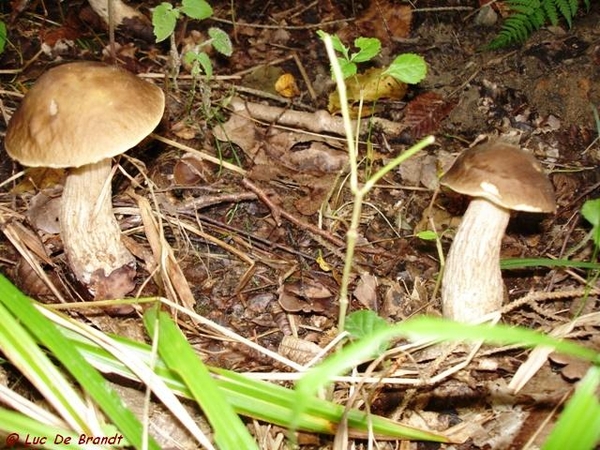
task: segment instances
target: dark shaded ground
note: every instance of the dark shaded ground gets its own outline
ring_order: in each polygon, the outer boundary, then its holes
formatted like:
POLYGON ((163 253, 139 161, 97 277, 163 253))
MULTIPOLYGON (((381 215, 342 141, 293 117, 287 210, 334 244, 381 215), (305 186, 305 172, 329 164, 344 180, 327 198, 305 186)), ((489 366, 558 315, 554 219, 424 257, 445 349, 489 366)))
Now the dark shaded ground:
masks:
MULTIPOLYGON (((273 350, 294 328, 303 339, 323 345, 330 341, 337 318, 337 296, 343 263, 343 242, 350 218, 352 195, 336 168, 326 172, 322 159, 300 153, 323 141, 325 163, 335 158, 344 147, 330 138, 280 133, 273 125, 246 123, 231 144, 214 139, 231 114, 223 106, 233 91, 247 101, 311 112, 325 108, 331 87, 325 50, 313 31, 319 28, 338 33, 348 42, 358 35, 381 37, 384 50, 376 65, 387 64, 398 53, 413 52, 422 55, 430 66, 427 78, 401 101, 382 101, 378 116, 406 125, 405 132, 394 135, 376 129, 373 135, 374 150, 366 156, 361 171, 379 167, 403 149, 414 135, 435 134, 437 143, 385 177, 369 195, 360 225, 360 248, 355 259, 357 273, 351 287, 351 310, 370 308, 394 322, 418 313, 440 313, 439 295, 433 296, 439 265, 435 244, 414 237, 426 224, 439 170, 480 134, 509 136, 535 154, 551 175, 560 208, 553 217, 514 216, 503 246, 503 257, 539 256, 589 261, 592 247, 584 242, 588 227, 578 213, 584 201, 598 196, 600 149, 591 106, 600 106, 600 9, 596 3, 588 14, 580 14, 571 30, 561 27, 541 30, 522 46, 494 52, 479 51, 499 28, 475 25, 473 13, 461 7, 477 7, 476 2, 426 2, 407 20, 401 7, 380 2, 318 2, 308 5, 252 1, 235 4, 235 28, 229 2, 214 3, 216 21, 206 21, 229 32, 236 50, 229 60, 214 54, 216 79, 207 86, 195 84, 183 69, 176 85, 166 78, 168 46, 149 43, 127 28, 118 34, 120 64, 151 77, 167 91, 167 112, 157 134, 242 165, 251 185, 242 183, 242 176, 209 163, 195 164, 190 174, 183 151, 153 140, 131 154, 146 164, 142 171, 152 181, 166 236, 195 299, 195 311, 273 350), (291 102, 276 95, 266 75, 253 70, 265 64, 294 74, 301 94, 291 102), (423 93, 435 93, 440 106, 423 121, 407 120, 406 104, 423 93), (274 208, 248 194, 265 191, 274 208), (332 270, 326 272, 316 259, 320 254, 332 270), (435 11, 436 3, 458 8, 435 11), (314 226, 321 222, 323 234, 317 236, 314 226), (281 210, 290 216, 276 217, 281 210)), ((506 385, 527 355, 522 352, 489 350, 454 377, 407 392, 405 387, 372 386, 373 412, 442 430, 461 421, 470 422, 470 441, 456 448, 521 448, 573 383, 561 374, 563 364, 547 363, 517 397, 507 396, 506 385)), ((44 70, 61 60, 105 60, 106 32, 84 2, 74 1, 60 11, 56 3, 32 4, 15 17, 6 1, 0 6, 12 42, 0 58, 2 133, 23 92, 44 70)), ((141 295, 169 295, 147 275, 152 259, 127 178, 120 176, 114 181, 115 206, 122 209, 122 227, 135 242, 142 262, 138 278, 141 295)), ((579 288, 587 273, 540 269, 504 272, 511 301, 531 291, 541 292, 579 288)), ((190 333, 190 339, 211 364, 243 371, 279 370, 272 363, 245 349, 234 348, 198 333, 190 333)), ((548 331, 570 318, 576 298, 532 303, 508 313, 505 322, 548 331)), ((62 179, 43 173, 29 185, 5 185, 0 195, 2 213, 33 233, 34 227, 23 215, 34 194, 62 179)), ((6 240, 1 240, 0 269, 30 294, 49 302, 58 301, 6 240)), ((77 300, 82 293, 70 278, 56 235, 41 233, 48 256, 45 267, 66 299, 77 300)), ((468 199, 444 191, 435 198, 431 216, 438 232, 458 222, 468 199)), ((182 46, 207 25, 188 22, 178 29, 177 38, 182 46)), ((104 330, 120 330, 122 318, 88 317, 104 330)), ((0 182, 20 169, 1 151, 0 182)), ((583 340, 598 347, 598 327, 580 329, 583 340)), ((122 159, 123 167, 138 181, 144 179, 137 168, 122 159)), ((590 297, 584 312, 597 311, 598 299, 590 297)), ((136 193, 150 198, 150 190, 137 187, 136 193)), ((444 234, 444 250, 451 242, 444 234)))

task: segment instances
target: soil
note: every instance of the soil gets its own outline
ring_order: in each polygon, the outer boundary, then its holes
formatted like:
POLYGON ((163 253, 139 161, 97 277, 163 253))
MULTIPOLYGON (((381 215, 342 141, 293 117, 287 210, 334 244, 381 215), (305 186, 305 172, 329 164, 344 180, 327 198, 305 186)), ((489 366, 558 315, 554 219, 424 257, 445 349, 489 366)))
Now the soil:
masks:
MULTIPOLYGON (((589 262, 596 255, 588 235, 591 227, 579 213, 585 201, 599 197, 600 125, 593 112, 600 104, 600 4, 593 2, 589 11, 580 10, 570 29, 563 23, 536 31, 525 43, 492 52, 482 48, 500 29, 503 17, 487 20, 477 13, 478 2, 456 0, 447 2, 323 1, 301 4, 284 0, 277 2, 212 2, 215 18, 200 22, 181 20, 174 37, 179 49, 205 40, 208 26, 220 27, 231 37, 234 49, 230 58, 209 50, 215 73, 210 82, 194 80, 185 64, 177 74, 171 66, 168 41, 156 45, 148 35, 147 25, 117 28, 117 63, 163 87, 168 99, 165 115, 155 134, 164 139, 149 139, 121 159, 113 184, 113 203, 130 249, 138 259, 135 296, 165 296, 275 352, 285 337, 294 336, 323 347, 336 335, 346 236, 351 221, 353 197, 347 176, 347 152, 338 128, 320 125, 332 90, 327 54, 315 30, 337 33, 347 45, 359 36, 377 36, 382 42, 382 54, 363 68, 386 66, 401 53, 421 54, 429 66, 426 78, 400 98, 380 98, 373 113, 380 120, 359 145, 359 183, 425 135, 435 135, 435 143, 383 177, 367 195, 361 215, 350 286, 350 311, 370 309, 392 323, 420 314, 442 315, 439 289, 440 256, 435 241, 418 238, 419 231, 435 229, 445 254, 469 199, 439 187, 438 178, 460 152, 479 140, 503 138, 533 153, 549 175, 555 189, 558 208, 554 215, 514 213, 502 245, 502 258, 562 258, 589 262), (160 276, 170 278, 172 288, 151 274, 159 262, 152 246, 167 249, 174 256, 160 276), (146 206, 161 220, 163 238, 150 234, 140 215, 146 206), (197 157, 199 151, 244 169, 236 171, 197 157), (275 80, 285 73, 294 77, 277 90, 275 80), (284 113, 300 112, 286 123, 284 113)), ((515 395, 508 385, 530 353, 520 350, 486 347, 458 373, 417 386, 367 385, 372 412, 440 431, 461 423, 464 440, 455 449, 521 448, 530 440, 539 446, 551 428, 558 407, 585 370, 572 361, 549 359, 515 395)), ((35 170, 5 183, 22 168, 0 149, 0 213, 3 225, 16 224, 19 247, 4 235, 0 236, 0 271, 30 295, 46 303, 92 300, 88 291, 71 277, 56 228, 56 208, 48 199, 59 197, 64 171, 35 170), (50 279, 44 281, 22 256, 30 253, 50 279)), ((0 57, 0 140, 22 95, 45 70, 59 63, 78 60, 111 60, 106 28, 85 2, 29 2, 24 0, 0 3, 0 19, 8 24, 9 43, 0 57)), ((503 322, 549 332, 573 318, 582 304, 580 291, 590 274, 583 270, 535 267, 503 271, 508 303, 534 293, 502 316, 503 322), (579 293, 554 299, 545 293, 575 290, 579 293)), ((189 339, 209 364, 239 371, 278 372, 286 369, 252 350, 222 341, 188 326, 189 339)), ((102 311, 84 318, 104 330, 140 338, 143 328, 135 311, 102 311)), ((431 378, 464 359, 460 353, 443 360, 437 355, 418 354, 412 363, 390 355, 389 365, 415 364, 431 378)), ((580 342, 600 350, 598 322, 574 329, 580 342)), ((600 301, 591 294, 582 313, 597 311, 600 301)), ((318 436, 313 444, 319 448, 332 448, 332 437, 318 436)), ((451 448, 440 444, 413 444, 410 448, 451 448)), ((137 4, 145 15, 158 2, 137 4)), ((338 126, 340 115, 328 116, 338 126)))

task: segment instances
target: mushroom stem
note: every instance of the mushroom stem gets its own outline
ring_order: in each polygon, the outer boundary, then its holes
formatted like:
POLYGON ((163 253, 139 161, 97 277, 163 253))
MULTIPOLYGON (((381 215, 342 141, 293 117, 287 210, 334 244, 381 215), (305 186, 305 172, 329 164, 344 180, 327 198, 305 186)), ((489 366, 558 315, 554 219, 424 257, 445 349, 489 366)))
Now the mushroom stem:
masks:
POLYGON ((78 280, 87 286, 96 299, 122 297, 133 289, 133 278, 135 270, 135 259, 121 241, 121 231, 113 213, 109 179, 111 171, 111 159, 107 158, 95 163, 72 169, 67 176, 63 192, 60 219, 61 235, 65 252, 70 266, 78 280))
POLYGON ((464 215, 448 254, 442 281, 442 300, 444 317, 463 322, 474 322, 489 313, 500 309, 504 299, 505 291, 500 268, 500 253, 502 240, 511 214, 507 209, 500 207, 489 201, 481 198, 473 199, 464 215))

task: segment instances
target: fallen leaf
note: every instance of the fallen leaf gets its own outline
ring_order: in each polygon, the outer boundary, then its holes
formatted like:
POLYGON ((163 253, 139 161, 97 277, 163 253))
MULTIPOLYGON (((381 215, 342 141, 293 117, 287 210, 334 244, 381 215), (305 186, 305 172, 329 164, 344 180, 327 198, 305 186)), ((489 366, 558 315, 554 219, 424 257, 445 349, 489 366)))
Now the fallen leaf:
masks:
POLYGON ((276 80, 274 87, 277 93, 284 97, 289 98, 293 98, 300 95, 300 91, 298 87, 295 79, 293 75, 289 73, 285 73, 276 80))
POLYGON ((356 299, 364 306, 369 309, 373 310, 377 309, 377 288, 378 284, 377 277, 368 273, 362 273, 353 294, 356 299))
POLYGON ((439 129, 441 121, 449 115, 456 105, 455 102, 446 100, 440 95, 434 92, 427 92, 418 96, 407 105, 406 112, 403 122, 410 132, 413 139, 418 139, 426 135, 433 134, 439 129))
MULTIPOLYGON (((346 80, 347 95, 352 117, 356 118, 360 115, 362 117, 368 116, 374 113, 377 108, 371 105, 383 98, 398 100, 402 99, 406 93, 407 89, 407 85, 388 75, 382 75, 385 69, 379 68, 371 68, 364 72, 346 80), (358 104, 362 98, 364 103, 362 111, 359 111, 358 104)), ((328 108, 329 112, 333 114, 339 112, 341 107, 338 91, 334 90, 329 97, 328 108)))
POLYGON ((392 0, 380 0, 369 2, 368 8, 364 10, 363 14, 354 21, 353 25, 342 29, 338 34, 344 42, 350 42, 356 37, 361 36, 365 36, 378 38, 382 43, 386 47, 392 44, 394 40, 406 38, 410 35, 412 19, 412 11, 413 7, 410 5, 402 5, 392 0))
POLYGON ((241 84, 246 87, 277 95, 276 85, 277 81, 285 74, 281 68, 267 65, 268 66, 260 66, 253 71, 243 77, 241 84))
POLYGON ((27 212, 27 217, 36 230, 51 234, 60 234, 60 228, 59 220, 61 203, 60 190, 53 193, 42 191, 32 197, 29 208, 27 212))
POLYGON ((308 363, 321 353, 323 349, 313 342, 312 342, 292 336, 284 336, 278 348, 278 353, 283 356, 293 361, 304 365, 308 363))

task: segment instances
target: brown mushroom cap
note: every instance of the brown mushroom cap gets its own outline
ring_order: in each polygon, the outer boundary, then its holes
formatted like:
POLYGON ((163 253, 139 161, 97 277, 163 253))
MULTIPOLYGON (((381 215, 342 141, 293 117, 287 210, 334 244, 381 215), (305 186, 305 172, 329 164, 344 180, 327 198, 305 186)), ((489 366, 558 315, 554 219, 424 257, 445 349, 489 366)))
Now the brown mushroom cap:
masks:
POLYGON ((473 197, 479 197, 484 198, 495 204, 507 209, 531 212, 550 213, 555 211, 556 205, 553 187, 543 170, 540 164, 532 155, 513 145, 496 141, 476 146, 463 152, 440 180, 441 184, 457 192, 473 197))
POLYGON ((11 157, 26 166, 34 167, 39 166, 56 168, 79 167, 121 154, 136 145, 158 125, 163 113, 165 100, 161 89, 123 69, 95 62, 76 62, 58 66, 49 70, 40 77, 25 97, 9 123, 4 146, 11 157))

